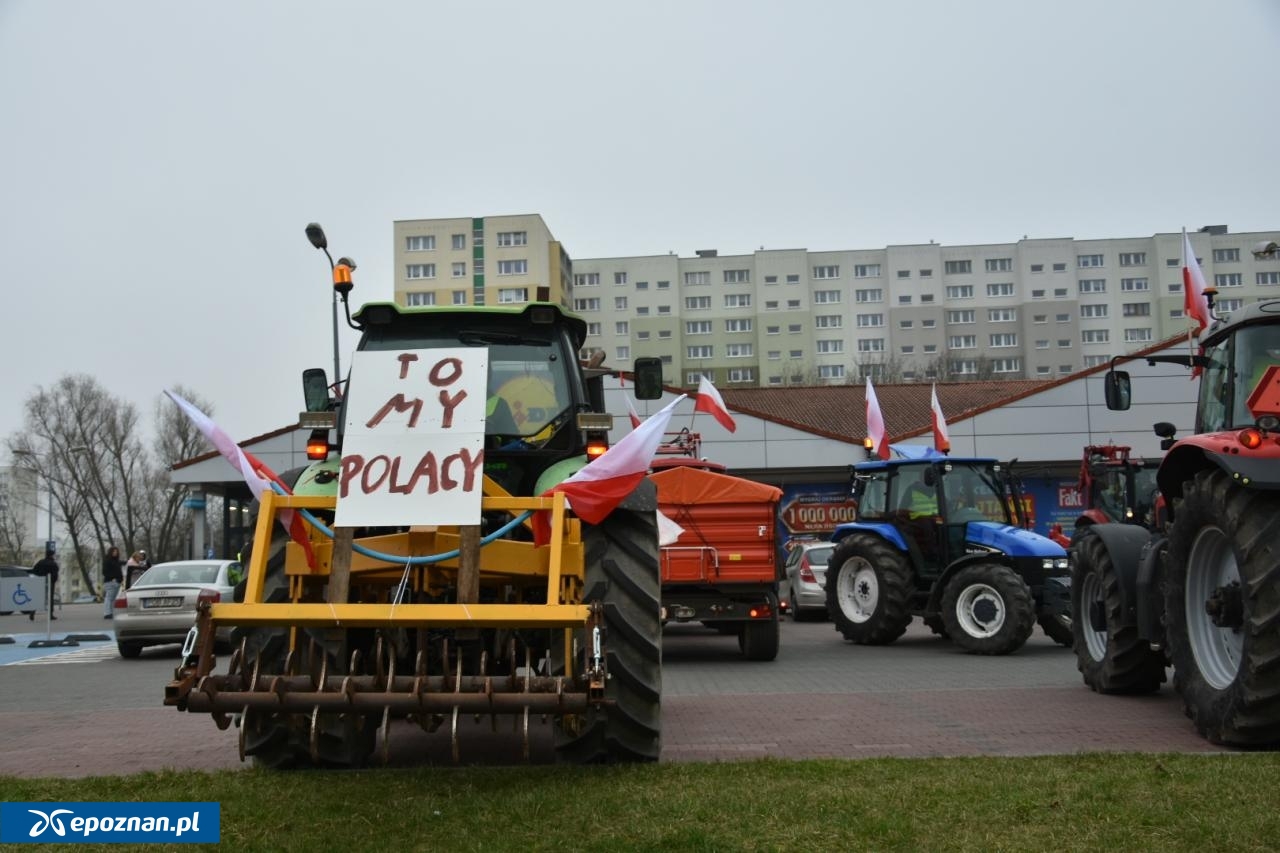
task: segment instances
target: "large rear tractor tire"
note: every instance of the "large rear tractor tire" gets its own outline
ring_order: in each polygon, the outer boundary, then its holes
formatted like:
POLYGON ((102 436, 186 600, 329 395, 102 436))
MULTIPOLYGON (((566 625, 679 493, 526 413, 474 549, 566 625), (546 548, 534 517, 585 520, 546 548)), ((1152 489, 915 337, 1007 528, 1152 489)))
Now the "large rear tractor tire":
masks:
MULTIPOLYGON (((609 677, 604 691, 609 704, 591 707, 584 716, 563 720, 556 733, 557 760, 573 764, 658 761, 661 743, 661 655, 660 586, 656 516, 653 511, 615 510, 601 525, 583 525, 586 603, 603 602, 605 625, 604 646, 609 677)), ((579 660, 590 645, 584 631, 578 638, 579 660)), ((639 488, 653 488, 646 481, 639 488)))
POLYGON ((1280 743, 1280 546, 1280 496, 1235 485, 1222 471, 1202 470, 1183 486, 1183 497, 1175 502, 1170 531, 1165 605, 1168 644, 1174 668, 1174 684, 1196 729, 1213 743, 1252 747, 1280 743))
POLYGON ((1155 692, 1165 680, 1165 665, 1162 655, 1150 648, 1150 644, 1139 636, 1136 625, 1125 621, 1122 586, 1109 553, 1101 537, 1089 527, 1083 527, 1075 543, 1071 587, 1073 649, 1085 684, 1100 694, 1138 694, 1155 692))
POLYGON ((942 617, 949 637, 966 652, 985 655, 1002 655, 1012 653, 1023 646, 1034 628, 1034 603, 1029 589, 1023 579, 1009 567, 997 564, 978 564, 962 569, 954 575, 945 588, 942 599, 942 617))
POLYGON ((880 537, 866 534, 855 534, 843 540, 832 553, 826 578, 828 611, 837 629, 846 639, 858 644, 879 645, 891 643, 904 633, 912 618, 909 603, 912 586, 912 570, 905 556, 880 537))

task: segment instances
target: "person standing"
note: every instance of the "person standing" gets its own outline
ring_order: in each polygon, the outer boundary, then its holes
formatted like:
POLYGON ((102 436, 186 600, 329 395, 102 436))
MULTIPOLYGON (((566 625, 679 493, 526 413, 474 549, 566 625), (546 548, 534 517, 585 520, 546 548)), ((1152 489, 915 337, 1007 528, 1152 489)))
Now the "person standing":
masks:
POLYGON ((102 570, 103 588, 104 619, 113 619, 113 605, 123 580, 123 569, 124 563, 120 558, 118 546, 111 546, 104 557, 102 570))
POLYGON ((146 569, 146 556, 144 551, 138 550, 133 552, 124 567, 125 579, 125 588, 128 589, 132 586, 146 569))
MULTIPOLYGON (((53 613, 53 605, 54 593, 57 588, 59 572, 59 566, 56 560, 52 549, 46 549, 45 556, 33 566, 32 573, 37 576, 46 578, 46 605, 51 619, 58 619, 53 613)), ((34 622, 34 611, 28 614, 30 620, 34 622)))

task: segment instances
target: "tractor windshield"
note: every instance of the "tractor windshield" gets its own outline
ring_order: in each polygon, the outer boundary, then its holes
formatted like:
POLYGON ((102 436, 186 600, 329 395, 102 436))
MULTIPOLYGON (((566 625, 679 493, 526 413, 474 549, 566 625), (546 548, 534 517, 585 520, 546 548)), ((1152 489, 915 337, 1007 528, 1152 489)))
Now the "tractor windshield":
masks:
POLYGON ((1247 407, 1247 400, 1269 366, 1280 365, 1280 342, 1277 341, 1273 326, 1245 326, 1218 345, 1207 349, 1205 353, 1210 363, 1204 370, 1200 387, 1197 432, 1218 432, 1252 425, 1256 420, 1247 407))
POLYGON ((946 502, 948 520, 955 523, 971 521, 990 521, 1009 524, 1009 509, 1002 481, 990 464, 975 462, 958 462, 943 466, 943 491, 946 502))

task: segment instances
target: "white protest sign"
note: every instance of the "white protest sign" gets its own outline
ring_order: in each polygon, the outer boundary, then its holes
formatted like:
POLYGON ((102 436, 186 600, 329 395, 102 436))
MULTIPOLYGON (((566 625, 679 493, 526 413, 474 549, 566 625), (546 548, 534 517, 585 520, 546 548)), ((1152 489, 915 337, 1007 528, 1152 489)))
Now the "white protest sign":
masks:
POLYGON ((483 347, 357 352, 353 356, 346 405, 346 417, 335 524, 343 527, 477 524, 480 520, 483 473, 483 449, 487 388, 488 352, 483 347))

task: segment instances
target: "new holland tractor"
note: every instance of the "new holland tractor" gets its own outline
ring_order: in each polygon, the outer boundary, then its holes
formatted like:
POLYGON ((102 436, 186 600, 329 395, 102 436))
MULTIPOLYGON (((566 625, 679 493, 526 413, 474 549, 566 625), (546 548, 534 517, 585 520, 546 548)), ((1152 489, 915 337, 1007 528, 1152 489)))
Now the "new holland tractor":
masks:
MULTIPOLYGON (((1173 424, 1155 424, 1165 454, 1156 482, 1168 510, 1168 528, 1152 532, 1127 524, 1095 524, 1086 529, 1073 547, 1072 604, 1075 654, 1085 684, 1101 694, 1156 692, 1172 665, 1174 686, 1198 732, 1214 743, 1253 747, 1280 744, 1280 300, 1247 305, 1207 328, 1198 354, 1144 357, 1149 363, 1167 362, 1195 368, 1201 372, 1194 434, 1176 440, 1173 424)), ((1131 405, 1131 379, 1113 363, 1104 378, 1107 408, 1126 411, 1131 405)))
MULTIPOLYGON (((592 525, 574 515, 562 493, 542 495, 588 462, 588 451, 602 451, 612 419, 603 412, 603 369, 579 361, 587 324, 549 301, 516 306, 407 308, 389 303, 368 303, 347 320, 362 332, 346 389, 332 398, 322 370, 305 372, 303 425, 315 428, 309 450, 317 462, 281 476, 291 494, 263 493, 242 596, 204 606, 164 702, 181 710, 209 714, 220 728, 238 725, 240 754, 268 767, 362 765, 377 754, 387 760, 391 720, 408 720, 429 731, 445 728, 458 761, 460 721, 511 720, 528 758, 530 717, 553 724, 557 759, 572 763, 657 760, 660 751, 661 631, 655 489, 644 480, 604 520, 592 525), (448 365, 459 354, 485 357, 487 370, 467 392, 485 398, 479 450, 466 459, 434 454, 407 438, 403 458, 353 460, 351 430, 395 419, 403 429, 434 406, 460 400, 448 367, 426 372, 424 364, 448 365), (368 523, 334 526, 352 489, 374 490, 383 481, 422 500, 475 474, 480 512, 465 523, 368 523), (400 365, 405 393, 384 400, 356 380, 369 353, 400 365), (214 628, 236 625, 234 651, 221 669, 214 657, 214 628), (295 515, 292 538, 277 517, 295 515)), ((657 359, 636 364, 637 396, 662 389, 657 359)), ((346 306, 350 269, 335 267, 335 284, 346 306)))
POLYGON ((926 460, 871 461, 853 465, 853 494, 858 505, 856 521, 838 526, 830 538, 837 544, 827 564, 826 587, 828 610, 838 631, 855 644, 889 644, 903 634, 914 616, 920 616, 935 633, 944 634, 968 653, 1006 655, 1022 647, 1038 622, 1057 643, 1070 636, 1067 553, 1059 544, 1026 529, 1016 482, 1004 465, 992 459, 940 457, 926 460))

